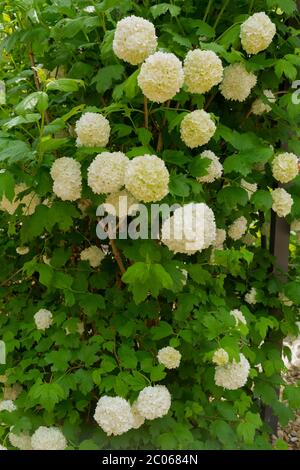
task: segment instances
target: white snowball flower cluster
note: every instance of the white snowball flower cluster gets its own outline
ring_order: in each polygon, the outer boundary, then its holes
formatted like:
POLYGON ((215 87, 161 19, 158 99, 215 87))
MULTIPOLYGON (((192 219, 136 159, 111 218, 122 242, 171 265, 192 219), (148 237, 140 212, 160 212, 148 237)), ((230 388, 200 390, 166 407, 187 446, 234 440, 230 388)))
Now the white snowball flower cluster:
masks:
POLYGON ((276 26, 264 12, 260 12, 254 14, 247 19, 241 26, 240 35, 241 40, 243 49, 249 54, 256 54, 268 48, 271 43, 276 32, 276 26))
POLYGON ((250 199, 252 195, 256 192, 258 187, 256 183, 250 183, 243 179, 241 181, 241 188, 242 188, 247 192, 248 196, 249 200, 250 199))
POLYGON ((213 245, 217 250, 223 249, 223 243, 225 242, 226 238, 226 231, 223 229, 216 228, 216 237, 214 242, 213 245))
POLYGON ((116 216, 122 219, 128 215, 132 215, 135 211, 137 207, 137 201, 132 194, 131 194, 126 190, 122 190, 115 193, 111 193, 106 199, 103 205, 105 209, 108 213, 116 216))
POLYGON ((249 292, 245 295, 245 300, 248 304, 253 305, 255 305, 257 302, 256 296, 257 294, 256 288, 252 287, 249 292))
POLYGON ((231 390, 235 390, 242 387, 246 384, 249 374, 250 369, 250 365, 248 361, 244 355, 240 354, 240 362, 233 361, 223 366, 217 366, 215 372, 215 383, 219 386, 231 390))
POLYGON ((99 399, 95 411, 94 418, 98 424, 108 436, 113 435, 120 435, 126 432, 133 427, 134 423, 134 418, 131 409, 130 405, 124 398, 118 397, 114 397, 104 396, 99 399))
POLYGON ((242 237, 245 233, 247 229, 247 219, 243 216, 242 216, 238 218, 229 226, 228 232, 228 236, 234 240, 238 240, 242 238, 242 237))
POLYGON ((285 189, 281 188, 276 188, 272 193, 272 202, 273 200, 272 208, 275 213, 276 212, 279 217, 284 217, 290 213, 293 204, 293 200, 291 196, 285 189))
POLYGON ((250 94, 252 89, 256 84, 257 78, 254 74, 247 71, 245 67, 242 63, 235 63, 230 65, 224 69, 224 78, 220 86, 220 90, 225 99, 237 101, 241 102, 245 101, 250 94))
POLYGON ((150 55, 142 65, 141 70, 138 76, 138 84, 145 96, 150 100, 158 103, 162 103, 174 97, 179 92, 184 80, 184 75, 182 65, 179 59, 172 53, 157 52, 152 55, 150 55))
POLYGON ((154 25, 146 19, 132 15, 124 18, 117 23, 116 29, 113 42, 113 50, 117 57, 133 65, 136 65, 141 63, 151 54, 155 52, 157 45, 157 39, 154 25))
POLYGON ((158 351, 157 358, 159 363, 164 365, 167 369, 171 369, 178 368, 180 364, 181 359, 181 355, 179 351, 172 347, 168 346, 163 348, 158 351))
MULTIPOLYGON (((251 108, 251 112, 256 115, 261 115, 269 112, 273 109, 261 99, 257 98, 253 103, 251 108)), ((276 102, 276 98, 272 91, 270 90, 264 90, 263 93, 267 100, 271 104, 276 102)))
POLYGON ((19 206, 22 205, 24 206, 22 210, 23 215, 27 216, 32 215, 35 211, 36 207, 40 204, 40 199, 36 193, 32 191, 24 196, 20 199, 18 199, 18 195, 28 189, 25 183, 21 183, 16 185, 14 189, 15 195, 13 201, 9 201, 4 195, 0 203, 0 210, 6 211, 11 215, 13 215, 19 206))
POLYGON ((45 309, 41 309, 34 315, 34 319, 37 329, 42 330, 44 330, 48 328, 52 325, 53 320, 53 316, 51 312, 49 310, 45 309))
POLYGON ((296 220, 294 220, 291 224, 291 230, 297 233, 298 232, 300 232, 300 219, 296 220))
POLYGON ((145 202, 154 202, 159 201, 167 195, 169 191, 168 187, 169 181, 169 173, 163 160, 154 155, 149 155, 145 155, 136 157, 130 161, 126 168, 125 177, 125 187, 137 200, 145 202))
POLYGON ((91 267, 95 268, 99 266, 104 258, 106 256, 105 255, 102 250, 95 245, 93 245, 81 251, 80 255, 80 259, 83 261, 88 261, 91 267))
POLYGON ((222 348, 221 348, 217 350, 216 350, 213 355, 212 360, 213 363, 219 366, 223 366, 227 364, 229 361, 229 356, 227 352, 227 351, 222 348))
POLYGON ((133 404, 132 403, 131 410, 133 417, 133 423, 132 428, 137 429, 141 427, 144 423, 145 422, 145 418, 140 414, 137 408, 137 403, 136 400, 133 404))
POLYGON ((163 223, 162 228, 161 241, 172 251, 176 253, 184 253, 190 255, 207 248, 214 243, 216 236, 216 227, 214 213, 205 203, 191 203, 181 207, 177 208, 171 217, 167 218, 163 223))
POLYGON ((51 168, 50 173, 53 180, 53 191, 58 197, 64 201, 74 201, 80 198, 81 194, 81 168, 80 163, 72 158, 68 157, 63 157, 55 160, 51 168))
POLYGON ((214 134, 216 130, 216 126, 213 120, 211 119, 210 114, 203 110, 196 110, 186 115, 181 122, 180 129, 181 138, 186 145, 190 148, 193 148, 207 144, 214 134))
POLYGON ((119 191, 124 185, 124 180, 125 172, 129 159, 121 152, 104 152, 97 155, 88 168, 88 184, 95 194, 108 193, 113 193, 119 191))
POLYGON ((236 324, 237 327, 239 323, 243 323, 245 326, 247 323, 247 322, 242 312, 238 309, 235 309, 230 311, 230 315, 231 315, 235 318, 236 324))
POLYGON ((108 120, 102 115, 98 113, 88 112, 82 115, 80 119, 76 122, 75 129, 77 136, 76 142, 77 146, 95 147, 105 147, 109 141, 110 131, 110 125, 108 120))
POLYGON ((25 255, 29 253, 30 249, 29 251, 29 247, 25 246, 19 246, 21 247, 17 247, 16 250, 17 254, 21 255, 25 255))
POLYGON ((242 237, 242 241, 245 245, 250 246, 254 244, 256 240, 255 236, 248 232, 249 233, 247 233, 242 237))
POLYGON ((13 401, 11 400, 4 400, 0 401, 0 412, 2 411, 6 411, 11 412, 15 411, 17 408, 13 401))
POLYGON ((31 440, 31 445, 33 450, 63 450, 67 447, 67 442, 62 432, 56 427, 49 427, 41 426, 33 433, 31 440))
POLYGON ((299 172, 298 165, 298 157, 293 153, 285 152, 277 155, 274 159, 272 163, 272 171, 274 178, 278 181, 282 183, 287 183, 293 180, 297 176, 299 172))
POLYGON ((31 441, 31 436, 25 433, 22 433, 18 435, 12 432, 10 432, 8 437, 10 442, 12 446, 21 450, 32 450, 31 441))
POLYGON ((162 417, 167 414, 170 408, 171 404, 171 396, 168 390, 165 386, 159 385, 154 386, 149 386, 143 389, 139 394, 136 403, 136 407, 141 416, 147 419, 151 420, 162 417))
POLYGON ((194 93, 200 93, 200 94, 208 92, 212 87, 220 83, 223 77, 223 68, 222 63, 218 56, 213 51, 209 51, 197 49, 193 49, 195 50, 189 51, 184 61, 184 80, 189 92, 194 93))
POLYGON ((209 150, 206 150, 200 154, 200 157, 203 158, 209 159, 211 162, 207 168, 206 170, 208 174, 200 177, 197 177, 197 180, 202 183, 210 183, 214 181, 222 176, 223 168, 223 167, 215 153, 209 150))

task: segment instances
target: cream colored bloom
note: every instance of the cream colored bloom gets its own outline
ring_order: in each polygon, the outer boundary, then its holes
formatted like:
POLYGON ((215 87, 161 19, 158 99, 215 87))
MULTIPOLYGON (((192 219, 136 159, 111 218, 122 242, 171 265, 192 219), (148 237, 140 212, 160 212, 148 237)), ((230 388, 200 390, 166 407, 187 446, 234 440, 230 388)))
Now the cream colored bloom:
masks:
POLYGON ((62 432, 56 427, 49 427, 41 426, 33 433, 31 440, 32 450, 63 450, 67 447, 67 442, 62 432))
POLYGON ((248 54, 256 54, 268 48, 271 43, 276 32, 276 28, 275 24, 271 22, 270 18, 263 12, 259 12, 254 14, 247 19, 241 26, 240 36, 243 48, 248 54))
POLYGON ((23 215, 27 216, 32 215, 35 211, 36 207, 40 204, 40 199, 38 195, 33 191, 27 194, 20 199, 18 195, 28 189, 24 183, 20 183, 15 186, 14 190, 15 196, 12 202, 7 199, 5 195, 0 202, 0 210, 6 211, 12 216, 20 205, 24 206, 22 210, 23 215))
POLYGON ((81 168, 80 163, 72 158, 68 157, 63 157, 55 160, 51 168, 50 173, 53 180, 53 192, 61 199, 65 201, 74 201, 80 198, 81 194, 81 168))
POLYGON ((225 99, 243 102, 250 94, 252 89, 256 84, 257 78, 254 74, 247 71, 243 63, 235 63, 230 65, 224 69, 224 78, 220 86, 220 90, 225 99))
POLYGON ((234 240, 239 240, 245 233, 247 229, 247 219, 243 216, 242 216, 237 219, 229 226, 228 231, 228 236, 234 240))
POLYGON ((124 181, 125 173, 129 160, 122 152, 104 152, 97 155, 88 168, 88 184, 95 194, 108 193, 114 193, 120 190, 124 185, 124 181))
POLYGON ((29 253, 29 251, 30 251, 28 246, 19 246, 21 247, 17 247, 16 250, 17 254, 21 255, 25 255, 29 253))
POLYGON ((37 328, 37 329, 42 330, 48 329, 52 324, 53 320, 53 316, 51 312, 49 310, 45 309, 40 309, 34 316, 34 320, 36 324, 37 328))
POLYGON ((171 369, 178 368, 180 364, 181 359, 181 355, 179 351, 172 347, 168 346, 163 348, 158 351, 157 358, 159 363, 164 365, 167 369, 171 369))
POLYGON ((76 122, 75 131, 77 135, 77 146, 96 147, 106 147, 109 140, 110 132, 110 125, 108 120, 102 115, 98 113, 88 112, 82 115, 80 119, 76 122))
POLYGON ((213 51, 209 51, 197 49, 189 51, 184 61, 184 80, 188 88, 188 91, 192 93, 206 93, 214 86, 220 83, 223 77, 223 68, 222 63, 218 56, 213 51))
POLYGON ((223 366, 227 364, 229 361, 229 356, 227 352, 223 348, 219 348, 221 349, 216 350, 213 355, 212 362, 219 366, 223 366))
POLYGON ((139 413, 137 406, 137 402, 136 401, 132 404, 131 409, 131 413, 132 411, 134 421, 133 424, 132 428, 137 429, 141 427, 144 423, 145 422, 145 418, 139 413))
POLYGON ((95 245, 93 245, 89 247, 80 252, 80 259, 83 261, 87 261, 89 262, 90 266, 95 268, 99 266, 104 258, 105 258, 105 255, 102 250, 95 245))
POLYGON ((179 59, 173 53, 157 52, 152 55, 150 55, 142 65, 141 70, 138 76, 138 84, 145 96, 150 100, 158 103, 162 103, 174 97, 179 92, 184 80, 184 75, 182 65, 179 59))
POLYGON ((182 140, 189 148, 193 148, 207 144, 214 134, 216 130, 216 126, 213 120, 211 119, 210 114, 203 110, 196 110, 186 115, 181 122, 180 131, 182 140))
POLYGON ((291 307, 293 305, 293 301, 292 301, 281 292, 278 295, 279 299, 282 303, 283 304, 286 306, 291 307))
POLYGON ((125 178, 125 184, 126 188, 137 200, 145 202, 154 202, 159 201, 167 195, 169 191, 168 187, 169 181, 169 173, 163 160, 154 155, 149 155, 145 155, 136 157, 130 161, 126 169, 125 178))
POLYGON ((252 195, 256 192, 258 187, 256 183, 250 183, 247 181, 243 179, 241 181, 241 188, 242 188, 247 192, 248 196, 249 200, 250 199, 252 195))
POLYGON ((240 354, 240 362, 233 361, 223 366, 217 366, 215 372, 215 383, 219 386, 231 390, 235 390, 242 387, 246 384, 250 370, 250 365, 248 361, 244 355, 240 354))
POLYGON ((206 150, 200 154, 200 157, 203 158, 209 159, 211 162, 207 168, 206 170, 208 174, 200 177, 197 177, 197 180, 202 183, 210 183, 214 181, 222 176, 223 168, 222 164, 220 162, 218 157, 212 151, 208 150, 206 150))
POLYGON ((124 399, 120 397, 114 397, 104 396, 99 399, 96 407, 94 415, 94 419, 103 430, 108 436, 114 435, 114 436, 123 434, 133 427, 134 423, 134 418, 131 409, 130 404, 124 399))
POLYGON ((147 419, 151 420, 162 417, 167 414, 170 408, 171 404, 171 396, 168 390, 165 386, 159 385, 149 386, 143 389, 139 394, 136 402, 136 406, 138 411, 140 415, 147 419))
POLYGON ((256 298, 257 292, 255 288, 253 287, 252 287, 249 292, 245 295, 245 300, 248 304, 253 305, 255 305, 257 303, 257 299, 256 298))
POLYGON ((230 315, 231 315, 235 318, 236 324, 237 327, 239 323, 241 323, 245 325, 247 324, 247 322, 242 312, 238 309, 235 309, 230 311, 230 315))
POLYGON ((13 412, 14 411, 18 409, 12 400, 3 400, 1 401, 0 402, 0 412, 3 411, 13 412))
POLYGON ((103 205, 105 209, 108 213, 116 216, 122 219, 128 215, 132 215, 135 211, 138 203, 134 196, 125 189, 115 193, 111 193, 106 199, 103 205))
MULTIPOLYGON (((253 114, 258 115, 262 115, 262 114, 270 112, 272 110, 271 106, 270 106, 264 102, 261 98, 257 98, 252 104, 251 111, 253 114)), ((272 91, 270 90, 264 90, 263 93, 267 99, 268 103, 274 103, 276 102, 276 98, 272 91)))
POLYGON ((7 448, 1 445, 0 446, 0 451, 8 450, 7 449, 7 448))
POLYGON ((17 434, 10 432, 9 435, 9 440, 12 446, 21 450, 32 450, 31 441, 31 437, 30 435, 25 433, 17 434))
POLYGON ((223 229, 216 228, 216 238, 213 244, 213 246, 217 249, 223 249, 223 243, 225 242, 226 238, 226 231, 223 229))
POLYGON ((285 189, 281 188, 276 188, 272 193, 272 197, 273 203, 272 208, 274 212, 276 212, 279 217, 284 217, 290 213, 293 204, 293 200, 291 196, 285 189))
POLYGON ((113 42, 113 51, 119 58, 134 65, 140 64, 151 54, 155 52, 157 45, 157 39, 154 25, 146 19, 132 15, 121 19, 117 24, 113 42))
POLYGON ((274 178, 278 181, 282 183, 287 183, 291 181, 299 174, 298 165, 298 157, 292 153, 285 152, 277 155, 274 159, 272 163, 272 171, 274 178))
POLYGON ((300 219, 296 220, 294 220, 291 225, 291 230, 297 233, 298 232, 300 232, 300 219))

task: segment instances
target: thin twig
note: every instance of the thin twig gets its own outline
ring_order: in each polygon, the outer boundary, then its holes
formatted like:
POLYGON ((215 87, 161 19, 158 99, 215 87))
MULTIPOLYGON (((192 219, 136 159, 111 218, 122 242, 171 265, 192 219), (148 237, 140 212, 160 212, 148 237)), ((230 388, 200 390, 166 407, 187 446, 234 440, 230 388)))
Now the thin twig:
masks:
MULTIPOLYGON (((159 152, 161 152, 163 148, 163 128, 165 127, 166 121, 166 116, 165 114, 162 123, 161 128, 159 128, 159 131, 157 145, 156 151, 159 152)), ((166 108, 169 109, 171 102, 171 100, 168 100, 166 104, 166 108)))
POLYGON ((144 94, 144 126, 147 130, 148 128, 149 121, 148 116, 148 101, 146 96, 144 94))
POLYGON ((112 249, 113 254, 120 270, 121 274, 124 274, 126 271, 122 260, 121 255, 117 247, 114 239, 109 239, 109 243, 112 249))

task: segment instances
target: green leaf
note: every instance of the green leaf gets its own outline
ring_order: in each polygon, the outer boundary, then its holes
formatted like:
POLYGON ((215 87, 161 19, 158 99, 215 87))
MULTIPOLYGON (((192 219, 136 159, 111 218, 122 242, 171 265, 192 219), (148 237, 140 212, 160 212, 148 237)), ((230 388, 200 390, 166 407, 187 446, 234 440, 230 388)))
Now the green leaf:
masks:
POLYGON ((13 175, 10 172, 6 171, 4 172, 0 172, 0 200, 2 200, 3 194, 11 202, 14 198, 14 190, 15 184, 13 175))
POLYGON ((118 355, 122 366, 125 368, 131 369, 135 369, 137 365, 137 358, 134 350, 128 346, 124 345, 123 345, 119 348, 118 353, 118 355))
POLYGON ((292 15, 297 9, 297 4, 295 0, 267 0, 267 5, 270 9, 276 7, 274 8, 278 7, 284 12, 289 15, 292 15))
POLYGON ((40 92, 36 92, 32 93, 22 100, 19 104, 15 106, 15 112, 18 114, 28 114, 28 112, 33 110, 33 109, 37 108, 39 112, 42 112, 46 110, 48 106, 48 96, 45 92, 39 91, 40 92))
POLYGON ((166 376, 167 375, 165 371, 164 372, 164 367, 163 365, 159 365, 152 368, 150 374, 150 380, 154 382, 163 380, 166 376))
POLYGON ((150 11, 154 19, 168 12, 169 12, 172 17, 176 17, 180 14, 181 8, 178 6, 171 4, 166 3, 162 3, 157 5, 153 5, 150 9, 150 11))
POLYGON ((217 199, 218 203, 222 206, 222 205, 226 206, 229 210, 235 209, 238 205, 245 206, 248 202, 248 197, 247 193, 244 189, 240 187, 227 186, 223 188, 218 192, 217 199))
POLYGON ((135 131, 137 131, 138 138, 140 142, 143 146, 147 146, 150 142, 152 139, 152 133, 147 129, 143 128, 139 128, 135 131))
POLYGON ((272 197, 270 192, 265 190, 258 190, 252 195, 251 200, 257 210, 267 211, 271 209, 272 205, 272 197))
POLYGON ((45 410, 51 412, 54 408, 56 404, 65 399, 65 393, 62 387, 57 383, 43 383, 42 384, 40 380, 31 387, 28 393, 29 399, 34 400, 38 404, 42 406, 45 410))
POLYGON ((124 72, 124 66, 120 64, 114 65, 109 65, 100 69, 95 77, 93 78, 92 83, 96 83, 96 88, 99 93, 104 93, 113 86, 113 82, 117 81, 121 79, 124 72))
POLYGON ((81 86, 85 86, 83 80, 64 78, 60 78, 62 79, 51 80, 47 85, 47 90, 52 91, 74 92, 78 91, 81 86))
POLYGON ((99 445, 98 445, 91 439, 87 439, 83 441, 82 441, 79 446, 79 450, 98 450, 100 449, 99 445))
POLYGON ((32 113, 34 114, 26 114, 23 116, 18 116, 9 120, 3 125, 3 129, 8 130, 14 127, 21 126, 19 125, 27 124, 35 122, 38 122, 41 118, 40 114, 36 113, 32 113))
POLYGON ((213 435, 218 438, 223 445, 228 449, 229 448, 234 449, 235 447, 236 440, 236 436, 233 430, 229 424, 222 420, 215 420, 210 427, 210 429, 213 435))
POLYGON ((252 444, 254 440, 256 430, 260 428, 262 426, 262 422, 260 416, 251 412, 247 412, 245 416, 245 420, 238 425, 237 428, 237 434, 243 439, 245 443, 250 444, 252 444))
POLYGON ((251 149, 242 151, 238 154, 227 157, 224 163, 224 173, 227 174, 233 172, 239 173, 246 177, 252 170, 254 166, 259 163, 265 163, 271 158, 273 154, 273 150, 270 148, 259 147, 251 149))
POLYGON ((30 148, 28 144, 22 141, 18 140, 12 141, 14 140, 2 139, 0 137, 0 162, 4 162, 8 164, 11 164, 23 161, 32 160, 34 155, 30 148))
POLYGON ((169 186, 170 193, 177 196, 186 197, 188 196, 190 192, 190 188, 186 175, 182 174, 176 174, 175 172, 171 172, 169 186))
POLYGON ((208 158, 197 156, 199 157, 195 157, 190 165, 189 170, 192 176, 197 177, 206 176, 208 173, 208 169, 212 161, 208 158))
POLYGON ((163 338, 165 338, 172 335, 173 334, 173 330, 170 324, 164 321, 160 321, 159 325, 151 328, 151 336, 153 340, 159 340, 163 338))

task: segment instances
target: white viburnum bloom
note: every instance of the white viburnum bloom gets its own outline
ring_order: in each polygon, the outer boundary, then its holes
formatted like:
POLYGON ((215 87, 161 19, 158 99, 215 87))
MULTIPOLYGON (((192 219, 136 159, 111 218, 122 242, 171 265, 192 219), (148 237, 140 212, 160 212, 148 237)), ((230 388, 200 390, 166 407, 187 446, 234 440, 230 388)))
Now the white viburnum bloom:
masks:
POLYGON ((41 426, 33 433, 31 440, 31 445, 33 450, 64 450, 67 446, 67 442, 62 432, 56 427, 49 427, 41 426))
POLYGON ((40 204, 40 199, 38 195, 33 191, 19 199, 18 195, 28 189, 24 182, 16 185, 14 189, 15 195, 13 201, 9 201, 4 195, 0 203, 0 210, 6 211, 11 215, 13 215, 19 206, 23 204, 22 214, 26 216, 32 215, 35 211, 36 207, 40 204))
POLYGON ((200 157, 203 158, 209 159, 211 162, 207 168, 207 170, 206 168, 207 174, 203 176, 199 177, 197 177, 197 180, 202 183, 211 183, 222 176, 223 168, 223 167, 215 153, 209 150, 206 150, 200 154, 200 157))
POLYGON ((114 436, 123 434, 133 427, 134 423, 134 419, 130 404, 124 398, 118 397, 114 397, 104 396, 99 399, 96 407, 94 415, 95 420, 105 433, 109 436, 114 435, 114 436))
POLYGON ((37 329, 42 330, 48 329, 52 324, 53 322, 53 316, 51 312, 49 310, 45 309, 40 309, 39 311, 35 313, 34 318, 34 319, 37 329))
POLYGON ((147 57, 155 52, 157 45, 157 39, 154 25, 146 19, 132 15, 124 18, 118 21, 115 32, 113 42, 113 50, 117 57, 133 65, 141 64, 147 57))
POLYGON ((228 236, 234 240, 238 240, 242 238, 242 237, 245 233, 247 229, 247 223, 248 225, 247 219, 243 216, 242 216, 238 218, 229 226, 228 231, 228 236))
POLYGON ((169 182, 169 173, 163 160, 155 155, 149 155, 145 155, 136 157, 129 161, 129 163, 126 168, 125 177, 125 187, 137 200, 145 202, 157 202, 164 198, 169 192, 168 186, 169 182))
POLYGON ((145 418, 151 420, 159 418, 165 416, 168 412, 170 408, 171 404, 171 396, 168 390, 165 386, 159 385, 145 387, 139 394, 136 403, 137 411, 145 418))
POLYGON ((245 295, 245 300, 248 304, 253 305, 255 305, 257 302, 256 296, 257 294, 256 288, 252 287, 249 292, 245 295))
POLYGON ((248 361, 244 355, 240 353, 240 359, 239 363, 234 360, 222 366, 217 366, 215 372, 215 381, 216 385, 224 388, 230 390, 235 390, 242 387, 246 384, 249 375, 250 369, 250 365, 248 361))
POLYGON ((278 181, 282 183, 287 183, 291 181, 299 174, 298 163, 298 158, 295 154, 286 152, 276 155, 272 163, 272 171, 274 178, 278 181))
POLYGON ((293 222, 291 224, 291 230, 297 233, 298 232, 300 232, 300 219, 296 219, 298 220, 293 220, 293 222))
POLYGON ((239 323, 246 325, 247 323, 246 319, 243 314, 239 309, 234 309, 230 311, 230 315, 234 317, 236 322, 236 326, 238 326, 239 323))
POLYGON ((225 242, 226 238, 226 231, 223 229, 216 228, 216 238, 213 244, 213 246, 217 249, 223 249, 223 243, 225 242))
POLYGON ((95 13, 96 11, 95 7, 92 5, 88 5, 90 6, 87 6, 84 8, 83 9, 84 12, 91 13, 95 13))
POLYGON ((250 183, 247 181, 243 179, 241 181, 241 188, 245 190, 246 191, 248 195, 248 199, 250 199, 253 194, 257 191, 258 185, 255 183, 250 183))
POLYGON ((264 12, 258 12, 249 17, 241 26, 240 35, 241 40, 243 49, 249 54, 256 54, 268 48, 271 43, 276 32, 276 26, 264 12))
MULTIPOLYGON (((271 106, 270 106, 264 102, 261 98, 257 98, 252 104, 251 108, 251 112, 256 115, 262 115, 262 114, 270 112, 272 110, 271 106)), ((276 102, 276 98, 272 91, 270 90, 264 90, 263 93, 269 103, 273 104, 276 102)))
POLYGON ((293 301, 292 301, 282 293, 280 292, 278 296, 280 301, 286 306, 291 307, 293 305, 293 301))
POLYGON ((7 449, 7 448, 1 445, 0 446, 0 451, 8 450, 7 449))
POLYGON ((172 347, 168 346, 163 348, 158 351, 157 358, 159 363, 164 365, 167 369, 171 369, 178 368, 180 364, 181 359, 181 355, 179 351, 172 347))
POLYGON ((82 183, 81 178, 81 164, 72 158, 68 157, 62 157, 57 159, 56 159, 51 168, 50 173, 53 180, 53 191, 58 197, 64 201, 74 201, 80 198, 81 194, 82 183))
POLYGON ((25 255, 29 253, 29 251, 30 251, 28 246, 19 246, 21 247, 17 247, 16 250, 17 254, 21 255, 25 255))
POLYGON ((120 190, 124 185, 125 173, 129 160, 123 152, 104 152, 97 155, 88 168, 88 184, 89 186, 95 194, 104 194, 114 193, 120 190))
POLYGON ((129 215, 134 214, 138 206, 138 203, 135 197, 131 194, 125 189, 115 193, 111 193, 106 199, 103 205, 106 211, 110 214, 115 215, 121 219, 129 215))
POLYGON ((76 142, 77 146, 94 147, 104 147, 108 144, 110 133, 110 125, 108 120, 102 115, 98 113, 87 112, 81 116, 81 117, 76 123, 75 127, 75 131, 77 135, 77 140, 76 142))
POLYGON ((12 446, 21 450, 32 450, 31 441, 31 437, 29 434, 23 433, 19 434, 19 435, 12 432, 10 432, 8 436, 10 442, 12 446))
POLYGON ((161 240, 169 249, 175 253, 184 253, 190 255, 207 248, 213 244, 216 238, 216 227, 214 213, 205 203, 191 203, 176 209, 171 217, 169 217, 163 222, 161 234, 161 240))
POLYGON ((161 52, 157 52, 148 57, 142 65, 141 70, 138 76, 138 84, 145 96, 150 100, 154 102, 161 103, 173 98, 180 90, 183 84, 184 79, 184 75, 181 61, 172 53, 161 52))
POLYGON ((11 412, 15 411, 17 408, 13 401, 11 400, 4 400, 0 401, 0 412, 2 411, 6 411, 11 412))
POLYGON ((208 92, 214 86, 220 83, 223 77, 223 69, 222 62, 218 56, 212 51, 206 50, 195 49, 188 52, 184 62, 184 80, 190 93, 198 93, 202 94, 208 92))
POLYGON ((185 116, 181 122, 180 129, 181 138, 186 145, 190 148, 195 148, 207 144, 214 134, 216 130, 216 126, 209 113, 203 110, 197 110, 189 113, 185 116))
POLYGON ((132 427, 134 429, 138 429, 144 424, 145 420, 145 419, 139 412, 137 408, 137 403, 136 401, 132 404, 131 409, 134 421, 132 427))
POLYGON ((284 217, 290 213, 293 204, 293 200, 292 197, 285 189, 281 188, 276 188, 276 189, 272 191, 272 202, 273 200, 272 208, 275 213, 280 217, 284 217))
POLYGON ((224 78, 220 86, 220 90, 225 99, 230 100, 242 102, 250 95, 252 88, 256 85, 257 81, 257 77, 252 73, 248 72, 245 67, 243 63, 235 63, 230 65, 224 69, 224 78))
POLYGON ((227 351, 222 348, 221 348, 217 350, 216 350, 213 355, 212 360, 213 363, 219 366, 223 366, 227 364, 229 361, 229 356, 227 352, 227 351))
POLYGON ((80 259, 83 261, 88 261, 91 267, 95 268, 99 266, 106 255, 104 254, 102 250, 95 245, 93 245, 81 251, 80 255, 80 259))

